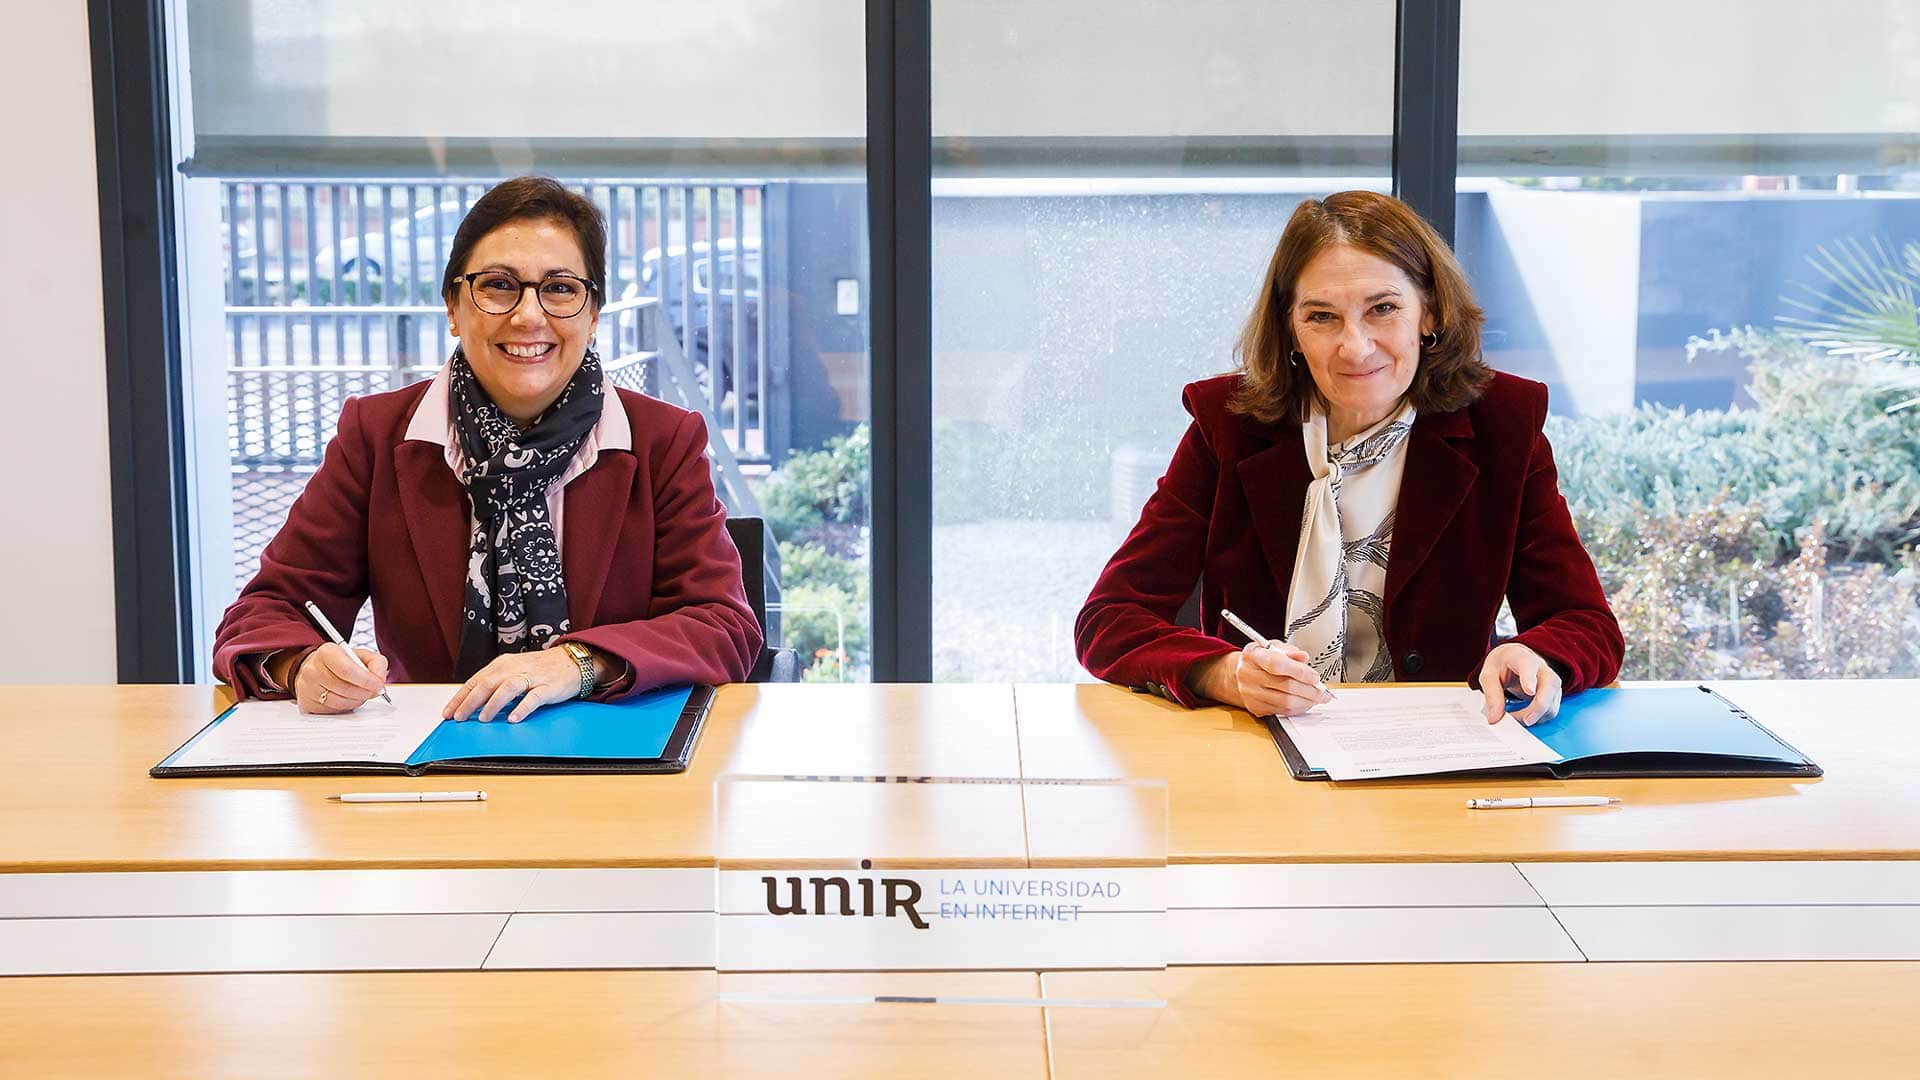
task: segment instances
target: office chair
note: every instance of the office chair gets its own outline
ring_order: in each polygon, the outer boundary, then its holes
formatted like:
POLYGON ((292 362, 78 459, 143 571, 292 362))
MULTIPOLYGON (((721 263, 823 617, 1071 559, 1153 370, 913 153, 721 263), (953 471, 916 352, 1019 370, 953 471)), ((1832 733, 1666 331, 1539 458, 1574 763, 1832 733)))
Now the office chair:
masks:
POLYGON ((769 644, 764 644, 747 682, 799 682, 798 655, 792 649, 776 647, 778 626, 769 621, 767 605, 768 559, 768 533, 764 520, 757 517, 731 517, 726 520, 727 530, 741 556, 744 589, 751 608, 769 644))

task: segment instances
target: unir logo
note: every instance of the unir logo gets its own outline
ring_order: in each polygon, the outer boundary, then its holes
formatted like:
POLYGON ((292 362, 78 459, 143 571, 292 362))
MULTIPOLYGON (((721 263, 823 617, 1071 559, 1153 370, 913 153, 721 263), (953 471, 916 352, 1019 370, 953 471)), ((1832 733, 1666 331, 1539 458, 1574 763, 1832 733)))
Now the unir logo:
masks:
MULTIPOLYGON (((903 911, 918 930, 930 928, 915 908, 922 895, 920 884, 910 879, 878 878, 883 911, 876 911, 876 879, 864 876, 851 880, 845 877, 807 877, 804 886, 801 878, 762 876, 766 891, 766 911, 772 915, 830 915, 892 918, 903 911), (810 912, 804 904, 808 887, 811 891, 812 907, 810 912), (783 880, 786 887, 786 902, 781 904, 780 884, 783 880), (861 907, 856 911, 853 903, 856 884, 861 907)), ((863 859, 860 864, 861 870, 871 870, 871 860, 863 859)))

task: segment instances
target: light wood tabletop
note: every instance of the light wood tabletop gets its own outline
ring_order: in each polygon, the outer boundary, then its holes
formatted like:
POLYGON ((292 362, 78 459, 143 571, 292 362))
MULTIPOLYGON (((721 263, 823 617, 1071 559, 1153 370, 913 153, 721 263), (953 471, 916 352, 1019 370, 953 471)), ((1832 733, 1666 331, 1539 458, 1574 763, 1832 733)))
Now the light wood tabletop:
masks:
MULTIPOLYGON (((212 718, 223 703, 213 687, 105 686, 0 688, 0 722, 14 766, 13 782, 0 787, 0 872, 369 868, 711 866, 716 854, 714 780, 725 773, 1016 776, 1020 773, 1010 686, 736 685, 720 689, 688 772, 677 775, 490 775, 481 780, 448 777, 256 777, 153 780, 146 771, 212 718), (433 790, 476 785, 490 792, 487 803, 344 805, 327 801, 327 794, 348 790, 433 790)), ((870 813, 888 793, 872 788, 844 802, 838 821, 768 817, 756 830, 757 843, 794 842, 830 833, 852 837, 878 858, 913 855, 1017 863, 1025 857, 1018 789, 929 785, 909 794, 910 814, 870 813)))
MULTIPOLYGON (((710 866, 727 841, 714 813, 714 782, 722 773, 1165 779, 1165 788, 1020 789, 997 785, 850 785, 816 818, 765 805, 741 820, 740 836, 768 854, 802 851, 822 837, 850 838, 881 858, 1018 863, 1129 851, 1162 829, 1175 862, 1394 862, 1920 858, 1920 733, 1908 719, 1911 683, 1736 683, 1722 691, 1828 769, 1823 780, 1304 783, 1290 779, 1263 725, 1227 709, 1188 710, 1109 686, 735 686, 721 689, 691 769, 681 776, 488 776, 489 803, 344 807, 323 797, 367 779, 279 777, 152 780, 145 771, 211 718, 220 703, 211 687, 0 688, 0 713, 16 762, 15 781, 0 789, 0 871, 710 866), (1471 794, 1600 789, 1627 799, 1620 810, 1466 812, 1471 794)), ((903 1075, 988 1069, 996 1077, 1161 1074, 1471 1075, 1670 1076, 1906 1075, 1920 1052, 1909 1004, 1920 995, 1920 962, 1808 963, 1367 964, 1176 968, 1157 973, 941 973, 940 993, 986 997, 1140 998, 1164 993, 1166 1009, 751 1004, 716 1000, 719 987, 860 994, 927 992, 926 976, 717 976, 711 971, 495 971, 0 978, 0 1074, 407 1076, 682 1074, 903 1075)), ((373 780, 382 789, 444 789, 442 778, 373 780)), ((1292 927, 1286 908, 1263 916, 1292 927)))
POLYGON ((0 872, 372 868, 712 866, 717 854, 801 853, 820 838, 849 839, 875 859, 943 864, 1065 861, 1143 851, 1140 835, 1163 827, 1173 862, 1320 862, 1920 858, 1920 726, 1909 721, 1912 683, 1870 682, 1730 683, 1722 691, 1827 768, 1824 779, 1706 779, 1555 782, 1428 780, 1341 784, 1292 781, 1262 724, 1232 709, 1184 710, 1158 699, 1102 685, 730 686, 720 690, 689 772, 672 776, 487 776, 488 803, 341 806, 324 798, 343 789, 446 789, 449 777, 149 779, 146 770, 202 726, 220 704, 212 687, 0 687, 0 715, 17 768, 13 782, 0 788, 0 872), (1128 812, 1089 816, 1090 797, 1074 794, 1077 813, 1059 808, 1059 792, 988 785, 879 785, 839 791, 823 818, 763 808, 729 839, 717 834, 713 781, 724 773, 997 777, 1127 777, 1166 780, 1165 823, 1128 812), (1600 791, 1625 798, 1621 808, 1467 812, 1465 795, 1600 791))
POLYGON ((1049 996, 1134 996, 1156 986, 1169 1002, 1165 1010, 1049 1009, 1051 1075, 1057 1078, 1255 1075, 1614 1078, 1737 1076, 1749 1080, 1819 1076, 1911 1076, 1920 1057, 1920 1029, 1910 1022, 1920 992, 1920 963, 1384 965, 1182 968, 1155 975, 1076 973, 1044 976, 1049 996))
MULTIPOLYGON (((940 1073, 1012 1078, 1045 1076, 1047 1066, 1040 1010, 984 1006, 770 1004, 720 1002, 713 972, 595 972, 385 973, 26 978, 0 980, 0 1073, 8 1076, 277 1077, 341 1078, 735 1076, 894 1077, 940 1073)), ((942 975, 946 992, 987 997, 1033 997, 1038 976, 1027 974, 942 975)), ((909 993, 923 981, 877 976, 807 976, 817 993, 909 993)), ((729 990, 754 985, 747 976, 727 976, 729 990)))
MULTIPOLYGON (((896 1076, 974 1073, 1002 1078, 1255 1075, 1392 1076, 1714 1077, 1909 1076, 1920 1051, 1920 1033, 1907 1021, 1920 986, 1920 963, 1388 965, 1190 968, 1152 974, 1082 973, 1044 975, 1047 994, 1075 998, 1166 996, 1166 1009, 1034 1008, 981 1006, 767 1004, 719 1002, 711 972, 386 973, 0 979, 0 1073, 27 1076, 136 1075, 145 1076, 432 1077, 667 1075, 896 1076)), ((1032 974, 943 975, 944 992, 981 996, 1030 996, 1037 982, 1032 974)), ((873 994, 926 987, 894 976, 806 976, 817 992, 873 994)))
MULTIPOLYGON (((1396 780, 1341 783, 1293 781, 1263 724, 1237 709, 1190 709, 1111 685, 1023 685, 1015 688, 1023 768, 1028 777, 1164 777, 1169 790, 1168 853, 1173 862, 1261 862, 1524 861, 1649 859, 1916 859, 1920 852, 1920 728, 1912 681, 1732 682, 1713 686, 1826 769, 1824 778, 1583 780, 1396 780), (1467 795, 1615 794, 1625 801, 1619 808, 1468 811, 1467 795)), ((1056 825, 1043 815, 1029 814, 1029 844, 1035 860, 1126 841, 1090 836, 1082 821, 1056 825)))

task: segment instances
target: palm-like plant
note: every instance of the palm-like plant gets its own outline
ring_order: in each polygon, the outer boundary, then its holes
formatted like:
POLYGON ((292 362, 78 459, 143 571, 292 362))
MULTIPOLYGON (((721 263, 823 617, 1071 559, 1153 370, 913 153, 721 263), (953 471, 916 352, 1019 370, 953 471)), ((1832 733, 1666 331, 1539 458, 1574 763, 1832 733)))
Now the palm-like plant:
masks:
MULTIPOLYGON (((1850 237, 1829 248, 1822 245, 1808 260, 1826 283, 1821 287, 1796 282, 1800 294, 1781 297, 1785 304, 1806 313, 1805 317, 1784 315, 1778 318, 1784 332, 1825 353, 1881 366, 1880 378, 1889 388, 1920 389, 1920 242, 1908 242, 1896 253, 1876 236, 1870 246, 1850 237)), ((1893 404, 1889 412, 1920 405, 1920 395, 1893 404)))

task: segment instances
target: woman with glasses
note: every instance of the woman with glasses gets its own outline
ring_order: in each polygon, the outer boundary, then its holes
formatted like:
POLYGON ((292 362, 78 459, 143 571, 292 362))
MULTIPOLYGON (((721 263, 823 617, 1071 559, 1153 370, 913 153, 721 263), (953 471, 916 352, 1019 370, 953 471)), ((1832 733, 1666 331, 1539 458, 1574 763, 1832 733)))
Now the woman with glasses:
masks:
POLYGON ((347 401, 324 460, 262 556, 260 570, 225 614, 215 641, 214 672, 244 696, 293 696, 306 712, 349 712, 380 693, 386 682, 460 682, 443 709, 448 718, 519 721, 541 705, 580 696, 606 700, 673 683, 744 680, 761 648, 763 634, 745 599, 740 564, 707 470, 705 425, 699 415, 608 384, 592 345, 606 274, 606 223, 593 203, 549 178, 523 177, 496 186, 475 203, 455 234, 442 286, 455 351, 430 382, 347 401), (370 597, 379 649, 356 649, 359 663, 322 635, 302 606, 311 600, 335 626, 349 626, 370 597))
POLYGON ((1187 385, 1182 398, 1194 420, 1136 525, 1097 581, 1075 624, 1079 660, 1096 677, 1145 688, 1181 703, 1222 702, 1261 715, 1302 713, 1329 699, 1321 682, 1468 681, 1481 689, 1489 722, 1504 714, 1504 689, 1529 699, 1516 717, 1526 725, 1554 715, 1563 695, 1614 680, 1623 659, 1623 638, 1557 486, 1552 452, 1545 437, 1546 386, 1491 370, 1480 357, 1481 310, 1445 241, 1403 202, 1378 193, 1351 191, 1301 203, 1283 231, 1239 343, 1240 371, 1187 385), (1503 597, 1510 602, 1519 633, 1500 643, 1492 634, 1503 597), (1198 626, 1175 621, 1198 585, 1198 626), (1252 640, 1222 613, 1230 610, 1263 638, 1252 640))

